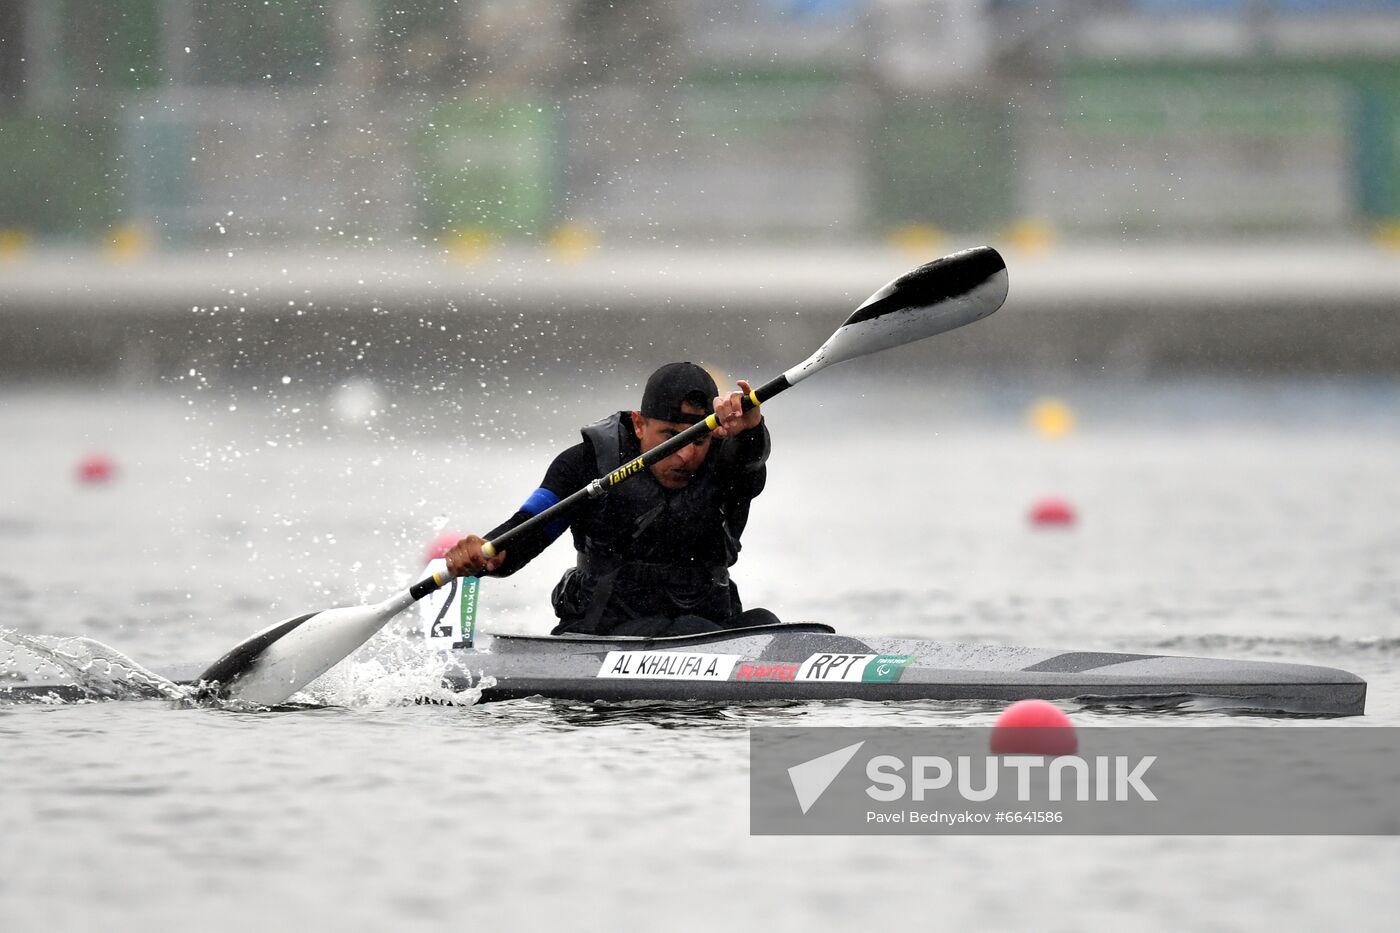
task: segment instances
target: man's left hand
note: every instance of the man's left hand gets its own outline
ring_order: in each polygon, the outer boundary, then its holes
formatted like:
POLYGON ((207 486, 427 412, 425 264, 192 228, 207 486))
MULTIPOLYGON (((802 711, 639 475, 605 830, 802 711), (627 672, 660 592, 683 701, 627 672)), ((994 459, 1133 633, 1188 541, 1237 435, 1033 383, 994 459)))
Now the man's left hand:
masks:
POLYGON ((750 393, 751 387, 747 380, 736 380, 740 391, 732 391, 725 395, 718 396, 714 399, 713 408, 719 426, 711 433, 718 437, 729 437, 757 427, 762 422, 762 415, 759 407, 754 407, 747 412, 743 412, 742 399, 750 393))

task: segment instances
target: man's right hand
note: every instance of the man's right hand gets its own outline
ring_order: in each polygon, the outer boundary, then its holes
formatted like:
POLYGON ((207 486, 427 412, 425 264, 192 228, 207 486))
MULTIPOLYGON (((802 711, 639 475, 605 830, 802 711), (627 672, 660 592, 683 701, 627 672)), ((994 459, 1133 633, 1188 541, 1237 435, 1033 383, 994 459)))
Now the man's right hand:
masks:
POLYGON ((482 550, 485 540, 475 535, 468 535, 457 542, 445 555, 448 569, 454 576, 478 576, 484 572, 494 571, 503 564, 507 552, 501 551, 488 560, 482 550))

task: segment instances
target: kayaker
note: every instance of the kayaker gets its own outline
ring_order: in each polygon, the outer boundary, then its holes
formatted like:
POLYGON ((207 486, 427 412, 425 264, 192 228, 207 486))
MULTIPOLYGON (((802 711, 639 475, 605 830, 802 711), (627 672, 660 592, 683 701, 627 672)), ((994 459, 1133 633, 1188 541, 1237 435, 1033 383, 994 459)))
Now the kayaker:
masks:
POLYGON ((693 634, 779 621, 766 608, 744 611, 729 569, 736 561, 751 502, 764 489, 770 438, 759 409, 742 412, 741 399, 752 387, 741 379, 738 390, 721 395, 708 371, 691 362, 675 362, 660 367, 648 378, 638 411, 619 411, 582 429, 582 442, 560 453, 547 470, 543 481, 511 518, 484 536, 470 535, 457 542, 446 555, 449 570, 456 575, 507 576, 524 566, 569 528, 578 554, 576 566, 567 570, 551 594, 559 622, 552 634, 576 633, 656 636, 693 634), (600 498, 589 500, 570 515, 525 536, 488 561, 481 550, 486 543, 714 412, 720 427, 600 498))

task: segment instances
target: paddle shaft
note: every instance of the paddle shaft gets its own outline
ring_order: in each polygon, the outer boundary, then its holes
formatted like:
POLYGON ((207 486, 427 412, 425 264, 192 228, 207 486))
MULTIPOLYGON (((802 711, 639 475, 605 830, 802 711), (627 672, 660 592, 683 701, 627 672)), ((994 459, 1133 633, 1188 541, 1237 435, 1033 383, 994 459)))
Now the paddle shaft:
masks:
MULTIPOLYGON (((493 557, 515 539, 531 530, 569 513, 587 499, 603 496, 612 488, 671 456, 688 445, 719 428, 718 418, 713 414, 700 421, 607 474, 594 480, 579 490, 483 545, 482 551, 488 558, 493 557)), ((747 413, 791 386, 786 376, 780 376, 741 397, 742 410, 747 413)))
MULTIPOLYGON (((532 530, 570 513, 586 500, 603 496, 611 489, 665 459, 719 427, 718 419, 713 413, 705 418, 602 477, 597 478, 575 492, 483 545, 483 554, 489 559, 501 551, 512 541, 532 530)), ((750 411, 791 386, 786 375, 781 375, 741 397, 741 405, 744 412, 750 411)), ((417 600, 445 586, 451 578, 445 574, 435 574, 410 587, 410 595, 417 600)))
MULTIPOLYGON (((833 363, 953 329, 994 312, 1006 298, 1005 263, 992 248, 982 247, 931 262, 889 283, 858 308, 820 349, 801 364, 742 397, 742 411, 750 411, 808 376, 833 363), (908 311, 919 311, 912 319, 900 317, 908 311)), ((606 495, 609 489, 644 471, 719 427, 717 416, 711 415, 589 484, 483 545, 482 554, 489 560, 504 550, 511 541, 569 513, 586 500, 606 495)), ((444 571, 409 588, 415 601, 447 584, 449 578, 444 571)))
MULTIPOLYGON (((800 364, 742 398, 741 410, 748 411, 827 366, 946 332, 994 313, 1007 298, 1006 265, 995 249, 980 246, 926 264, 890 282, 859 306, 825 343, 800 364)), ((334 609, 297 617, 254 634, 218 660, 201 679, 222 684, 225 696, 269 706, 278 704, 354 651, 407 606, 452 582, 445 568, 377 605, 334 609)), ((482 545, 487 558, 499 555, 511 540, 576 508, 586 498, 597 497, 720 427, 714 414, 685 430, 491 541, 482 545)))

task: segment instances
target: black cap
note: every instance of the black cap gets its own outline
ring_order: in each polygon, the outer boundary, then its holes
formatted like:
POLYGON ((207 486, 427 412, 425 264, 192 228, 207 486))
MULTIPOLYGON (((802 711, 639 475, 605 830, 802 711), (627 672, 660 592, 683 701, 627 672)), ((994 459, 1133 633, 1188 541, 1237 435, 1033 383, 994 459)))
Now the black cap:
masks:
POLYGON ((705 369, 691 362, 677 362, 664 365, 655 371, 648 380, 643 395, 640 412, 644 417, 680 423, 694 423, 713 412, 713 400, 719 392, 714 381, 705 369), (683 403, 690 403, 702 410, 702 416, 681 411, 683 403))

